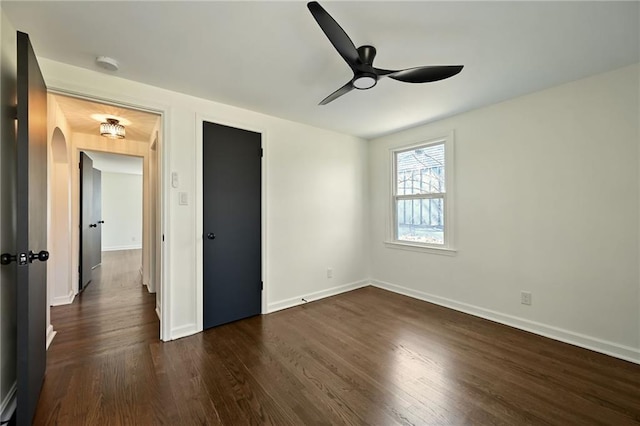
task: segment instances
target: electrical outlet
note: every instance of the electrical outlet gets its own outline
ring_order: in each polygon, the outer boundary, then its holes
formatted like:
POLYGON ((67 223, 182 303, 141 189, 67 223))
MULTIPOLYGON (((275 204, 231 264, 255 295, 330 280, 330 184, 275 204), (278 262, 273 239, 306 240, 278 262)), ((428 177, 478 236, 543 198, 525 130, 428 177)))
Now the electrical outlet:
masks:
POLYGON ((531 292, 526 291, 522 291, 521 294, 521 304, 527 305, 531 305, 532 303, 532 297, 531 292))
POLYGON ((333 276, 333 269, 331 268, 327 268, 327 278, 332 278, 333 276))

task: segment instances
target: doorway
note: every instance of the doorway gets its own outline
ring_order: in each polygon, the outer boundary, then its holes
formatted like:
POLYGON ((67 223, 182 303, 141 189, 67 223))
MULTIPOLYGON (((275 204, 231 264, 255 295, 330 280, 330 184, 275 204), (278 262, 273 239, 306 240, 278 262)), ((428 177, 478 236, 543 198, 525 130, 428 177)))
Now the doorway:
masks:
POLYGON ((140 262, 137 268, 141 275, 143 271, 141 253, 143 246, 143 158, 139 157, 83 150, 80 154, 80 239, 79 263, 80 271, 79 289, 83 290, 100 272, 99 268, 102 264, 103 257, 106 252, 138 250, 140 262))
MULTIPOLYGON (((160 245, 162 201, 160 179, 159 151, 162 139, 162 116, 158 113, 138 110, 58 93, 48 93, 49 113, 49 129, 57 129, 66 140, 66 161, 58 162, 67 165, 68 179, 50 179, 50 192, 66 194, 59 187, 67 187, 67 199, 50 204, 51 214, 50 233, 65 225, 70 231, 69 244, 58 253, 60 258, 68 257, 70 261, 63 265, 52 265, 51 276, 57 276, 58 268, 70 268, 63 281, 49 281, 50 304, 54 306, 72 303, 80 290, 81 258, 80 226, 81 222, 80 205, 80 159, 82 151, 102 165, 93 168, 100 171, 101 187, 105 187, 104 161, 117 163, 117 159, 136 159, 142 169, 137 179, 141 181, 142 217, 138 220, 141 233, 127 236, 130 244, 111 245, 108 249, 139 249, 141 262, 138 272, 147 292, 156 294, 156 315, 161 318, 161 261, 162 251, 160 245), (125 127, 126 133, 124 139, 112 139, 99 135, 100 123, 116 117, 125 127)), ((93 244, 99 247, 94 253, 87 267, 90 272, 104 261, 100 256, 104 247, 110 244, 108 240, 93 244)), ((102 211, 102 217, 90 222, 104 231, 114 227, 115 223, 108 223, 102 211)))

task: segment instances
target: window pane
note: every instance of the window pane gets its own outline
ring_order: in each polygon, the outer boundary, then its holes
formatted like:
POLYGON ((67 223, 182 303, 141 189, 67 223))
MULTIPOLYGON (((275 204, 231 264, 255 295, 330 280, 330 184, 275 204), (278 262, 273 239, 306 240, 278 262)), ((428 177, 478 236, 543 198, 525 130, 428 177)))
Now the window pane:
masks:
POLYGON ((444 142, 439 144, 415 149, 410 151, 400 152, 396 154, 396 165, 397 195, 409 195, 433 193, 445 193, 444 168, 445 155, 444 148, 444 142))
POLYGON ((440 198, 434 199, 397 200, 397 240, 444 245, 444 199, 440 198))

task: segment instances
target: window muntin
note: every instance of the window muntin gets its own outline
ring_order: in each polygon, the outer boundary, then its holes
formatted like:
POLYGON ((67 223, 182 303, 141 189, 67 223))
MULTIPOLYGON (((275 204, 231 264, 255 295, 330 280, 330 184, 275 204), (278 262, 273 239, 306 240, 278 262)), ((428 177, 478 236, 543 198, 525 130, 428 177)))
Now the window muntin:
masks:
POLYGON ((394 177, 393 190, 394 240, 398 242, 443 248, 448 246, 447 235, 447 200, 446 139, 435 141, 407 149, 394 151, 393 155, 394 177))

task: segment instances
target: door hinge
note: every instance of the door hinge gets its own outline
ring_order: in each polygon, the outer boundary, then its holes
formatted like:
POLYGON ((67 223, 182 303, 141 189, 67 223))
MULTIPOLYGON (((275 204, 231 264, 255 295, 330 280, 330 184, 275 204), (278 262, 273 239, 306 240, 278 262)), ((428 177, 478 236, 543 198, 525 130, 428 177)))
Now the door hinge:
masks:
POLYGON ((261 282, 261 290, 265 289, 264 288, 264 284, 262 280, 261 282))
POLYGON ((162 235, 162 241, 164 242, 165 241, 165 237, 163 233, 162 235))
POLYGON ((260 151, 260 156, 262 159, 263 155, 263 148, 261 148, 260 151))

